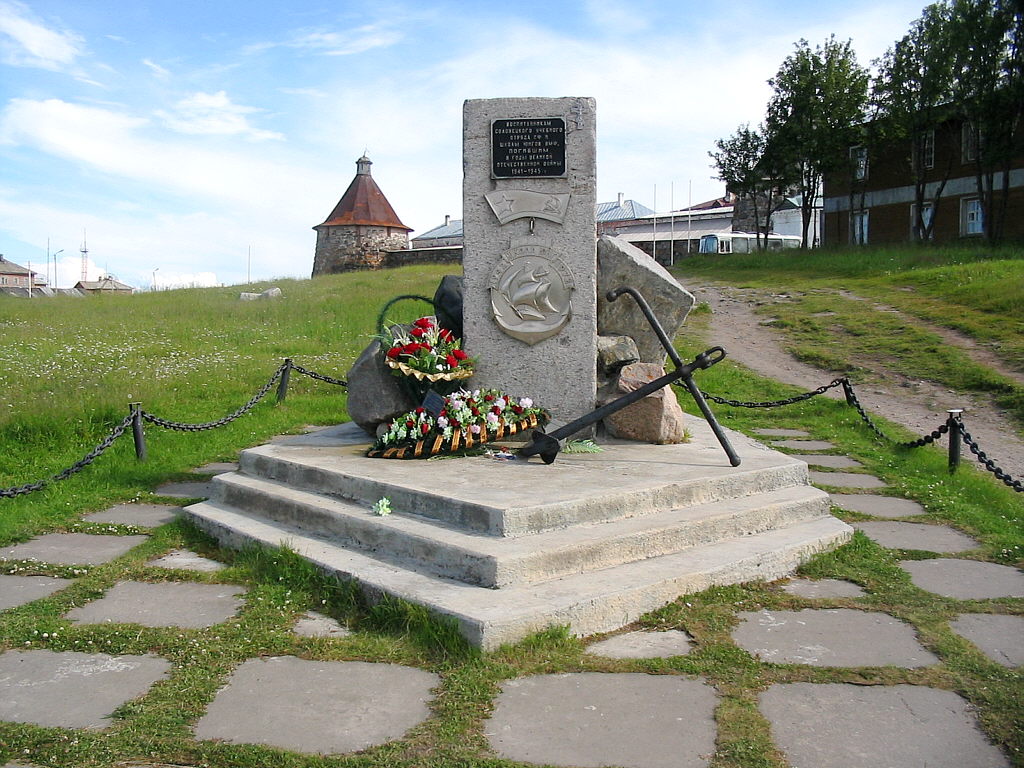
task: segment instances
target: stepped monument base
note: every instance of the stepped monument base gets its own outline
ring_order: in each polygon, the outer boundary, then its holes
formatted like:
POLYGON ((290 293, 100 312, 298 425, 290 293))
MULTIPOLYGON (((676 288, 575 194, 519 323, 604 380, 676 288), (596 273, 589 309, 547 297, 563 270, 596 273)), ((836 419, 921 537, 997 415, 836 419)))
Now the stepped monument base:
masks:
POLYGON ((600 453, 561 453, 556 464, 480 456, 428 461, 390 461, 364 457, 370 439, 351 422, 242 451, 239 471, 215 477, 213 498, 185 509, 188 519, 228 547, 287 545, 327 573, 358 582, 371 599, 384 593, 426 606, 438 614, 453 618, 468 641, 489 650, 552 626, 566 625, 578 636, 614 630, 684 594, 718 585, 784 577, 812 555, 848 541, 853 529, 830 515, 828 494, 809 486, 807 465, 737 433, 728 434, 743 464, 731 467, 706 422, 690 419, 691 442, 675 445, 651 445, 620 441, 605 442, 600 453), (370 508, 385 496, 394 513, 380 517, 370 508))

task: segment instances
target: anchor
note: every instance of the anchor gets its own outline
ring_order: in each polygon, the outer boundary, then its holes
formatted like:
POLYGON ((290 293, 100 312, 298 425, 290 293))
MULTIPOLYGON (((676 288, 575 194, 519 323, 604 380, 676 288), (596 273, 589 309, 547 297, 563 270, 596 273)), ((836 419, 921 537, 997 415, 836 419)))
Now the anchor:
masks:
POLYGON ((632 296, 648 321, 674 365, 674 370, 607 404, 564 425, 550 434, 537 429, 532 432, 531 441, 517 452, 524 458, 539 455, 546 464, 552 464, 561 448, 561 441, 584 428, 668 385, 681 380, 689 391, 728 457, 732 467, 739 466, 741 461, 692 378, 693 371, 706 369, 721 361, 727 355, 721 346, 712 347, 699 354, 691 363, 684 364, 646 301, 638 291, 629 287, 621 287, 606 293, 607 301, 616 301, 623 293, 632 296))

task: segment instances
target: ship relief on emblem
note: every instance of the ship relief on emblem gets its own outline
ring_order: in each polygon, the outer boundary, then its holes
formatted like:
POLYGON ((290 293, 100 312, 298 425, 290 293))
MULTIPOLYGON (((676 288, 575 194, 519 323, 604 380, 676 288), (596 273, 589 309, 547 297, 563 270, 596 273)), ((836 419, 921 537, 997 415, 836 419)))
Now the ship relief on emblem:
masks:
MULTIPOLYGON (((572 311, 571 296, 575 286, 572 276, 567 267, 547 245, 535 242, 515 245, 500 258, 491 276, 490 289, 492 308, 495 320, 504 333, 532 345, 557 334, 570 320, 572 311)), ((533 241, 537 238, 526 238, 533 241)))

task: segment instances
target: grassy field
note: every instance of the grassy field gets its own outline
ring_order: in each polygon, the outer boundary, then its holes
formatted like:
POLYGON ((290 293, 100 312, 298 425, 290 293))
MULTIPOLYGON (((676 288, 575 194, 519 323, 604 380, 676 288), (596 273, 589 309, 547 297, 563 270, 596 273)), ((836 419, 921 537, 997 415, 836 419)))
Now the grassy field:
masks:
MULTIPOLYGON (((75 584, 49 598, 0 613, 0 647, 160 654, 175 665, 170 677, 118 712, 114 726, 99 733, 0 723, 0 763, 17 758, 42 765, 96 768, 159 764, 221 768, 331 768, 373 766, 516 766, 493 756, 482 733, 502 681, 526 675, 583 671, 699 675, 717 689, 719 737, 712 768, 786 768, 756 703, 758 693, 777 681, 851 682, 862 685, 919 684, 956 691, 975 706, 985 732, 1018 768, 1024 767, 1024 688, 1021 670, 1008 670, 992 662, 949 628, 950 619, 964 612, 1024 614, 1024 599, 957 602, 916 589, 896 562, 935 556, 925 552, 884 549, 858 533, 852 543, 803 567, 807 576, 849 579, 867 589, 867 597, 825 601, 821 605, 886 611, 913 626, 922 644, 942 660, 924 669, 878 668, 836 669, 764 663, 737 647, 729 637, 740 610, 807 608, 810 602, 763 583, 713 589, 677 600, 637 622, 640 627, 684 630, 695 639, 692 654, 666 659, 621 661, 585 655, 585 642, 557 628, 490 654, 474 653, 442 623, 398 601, 367 607, 348 586, 326 580, 289 553, 228 552, 181 523, 158 528, 150 540, 110 564, 72 570, 28 562, 9 562, 2 572, 74 576, 75 584), (430 719, 400 740, 351 756, 315 757, 262 747, 192 741, 189 730, 235 666, 248 657, 288 654, 319 660, 383 661, 418 666, 442 676, 430 719), (238 618, 209 630, 165 630, 126 625, 75 625, 61 616, 124 579, 217 581, 243 584, 250 589, 238 618), (226 561, 231 567, 216 574, 165 573, 145 566, 146 561, 178 546, 226 561), (356 630, 348 639, 302 639, 288 631, 298 615, 311 608, 329 613, 356 630)), ((0 322, 6 343, 0 353, 0 488, 45 477, 75 461, 125 417, 130 400, 165 418, 199 422, 219 418, 245 403, 287 357, 312 370, 341 378, 373 332, 377 310, 398 293, 431 293, 447 267, 426 267, 278 283, 285 294, 281 302, 238 302, 238 288, 179 291, 100 300, 0 301, 0 322)), ((133 528, 80 523, 81 514, 124 500, 156 500, 150 489, 208 461, 233 459, 239 449, 308 424, 334 423, 345 418, 345 394, 340 388, 293 374, 289 398, 275 406, 272 397, 229 426, 194 435, 147 428, 150 461, 137 464, 127 436, 80 474, 32 495, 0 501, 0 545, 58 529, 130 534, 133 528)), ((978 538, 982 546, 960 557, 1024 566, 1024 498, 969 466, 950 476, 942 450, 899 451, 875 437, 845 403, 818 398, 785 408, 754 410, 714 406, 721 421, 730 428, 797 427, 832 442, 889 484, 891 492, 923 503, 929 522, 946 522, 978 538)), ((1020 318, 1020 306, 982 290, 970 296, 944 276, 948 270, 1001 265, 1018 276, 1016 257, 954 264, 920 263, 916 252, 898 258, 890 276, 871 276, 854 268, 866 255, 860 252, 821 264, 805 254, 767 277, 753 266, 686 264, 706 275, 738 282, 783 280, 785 285, 838 285, 864 292, 883 278, 918 287, 922 297, 959 295, 966 314, 995 318, 988 327, 1020 318)), ((701 389, 741 401, 792 396, 797 390, 763 379, 728 360, 698 375, 701 389)), ((679 351, 688 357, 703 349, 706 314, 696 313, 679 351)), ((900 440, 914 436, 880 420, 887 433, 900 440)), ((686 395, 679 395, 685 409, 696 412, 686 395)), ((868 325, 865 335, 890 333, 868 325)), ((859 515, 838 510, 850 522, 859 515)))
POLYGON ((899 372, 909 377, 931 380, 957 391, 989 395, 1016 418, 1018 428, 1024 428, 1024 385, 974 361, 961 351, 947 344, 929 326, 938 326, 960 331, 990 349, 1010 369, 1024 374, 1024 251, 1018 247, 995 250, 926 247, 894 249, 874 248, 834 251, 792 251, 721 256, 695 256, 678 262, 678 271, 772 291, 796 294, 792 301, 760 308, 789 334, 791 351, 800 359, 822 367, 849 372, 856 381, 867 361, 898 361, 899 372), (845 291, 903 312, 895 316, 868 303, 844 296, 845 291))

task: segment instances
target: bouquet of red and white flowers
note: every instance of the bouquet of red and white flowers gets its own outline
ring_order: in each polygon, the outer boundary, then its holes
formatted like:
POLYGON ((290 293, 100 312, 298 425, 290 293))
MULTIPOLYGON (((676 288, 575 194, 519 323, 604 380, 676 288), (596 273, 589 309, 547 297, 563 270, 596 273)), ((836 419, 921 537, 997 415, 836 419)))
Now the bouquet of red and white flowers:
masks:
POLYGON ((383 335, 382 346, 385 350, 385 359, 388 365, 395 370, 397 375, 411 375, 418 379, 447 380, 466 378, 472 375, 473 361, 461 348, 461 340, 448 330, 439 326, 434 316, 417 318, 408 328, 396 325, 383 335))

